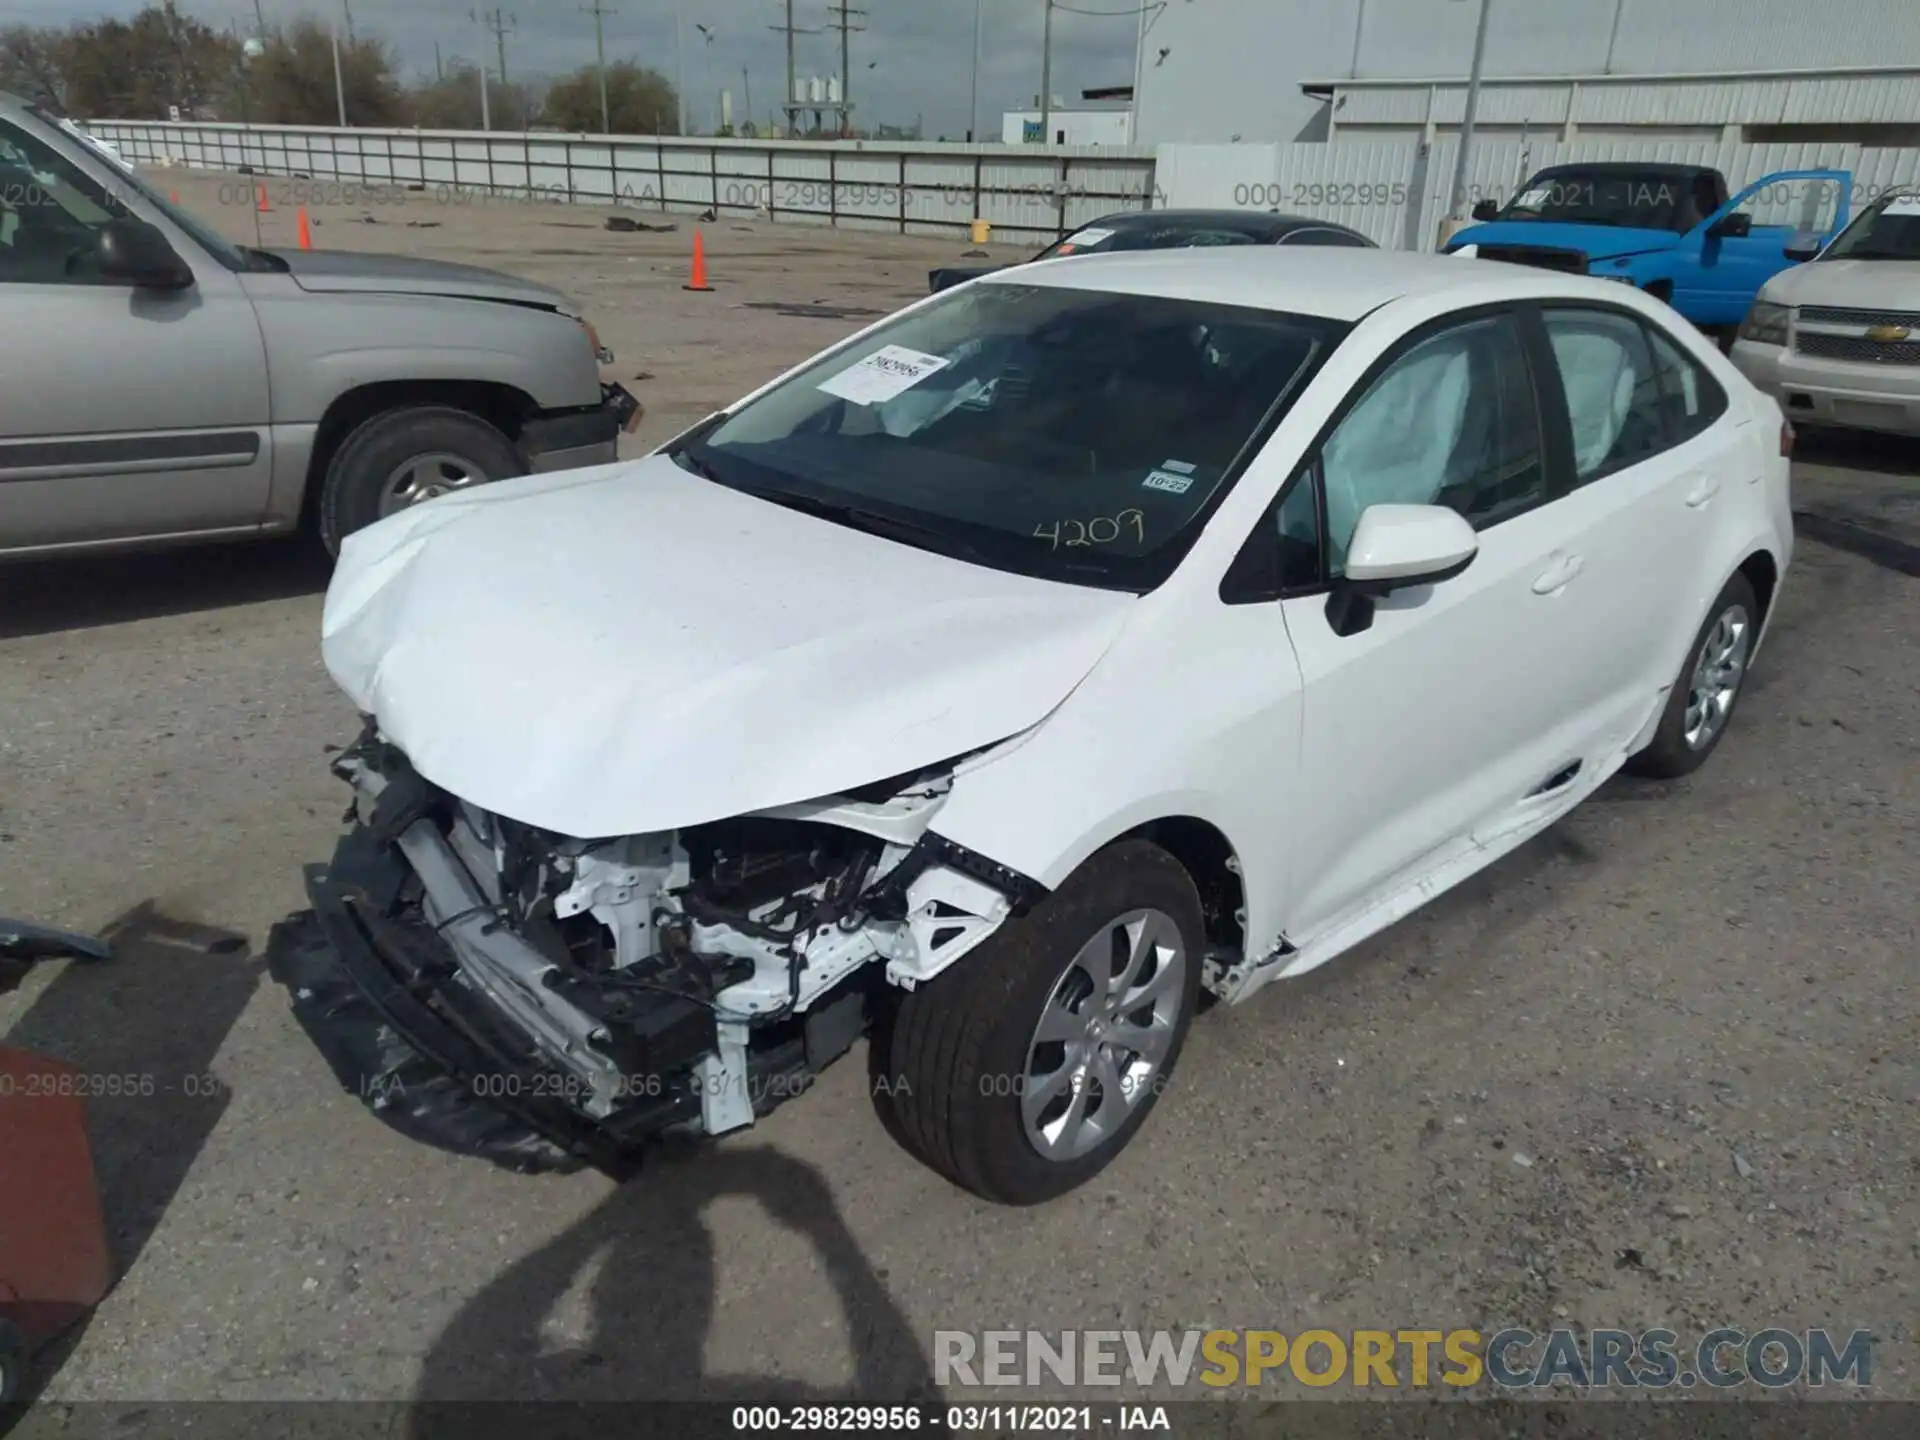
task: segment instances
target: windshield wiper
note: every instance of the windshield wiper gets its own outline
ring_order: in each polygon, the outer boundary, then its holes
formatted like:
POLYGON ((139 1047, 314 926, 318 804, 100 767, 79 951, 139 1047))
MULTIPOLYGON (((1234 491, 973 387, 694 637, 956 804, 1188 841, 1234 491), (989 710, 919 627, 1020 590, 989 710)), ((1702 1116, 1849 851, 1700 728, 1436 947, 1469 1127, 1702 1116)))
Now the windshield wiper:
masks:
POLYGON ((717 483, 726 484, 713 469, 699 460, 693 453, 691 446, 684 446, 669 453, 668 458, 702 479, 717 483))
POLYGON ((861 531, 953 557, 970 559, 978 563, 993 564, 994 560, 985 549, 964 540, 943 529, 848 504, 828 501, 800 493, 753 488, 745 492, 769 502, 861 531))

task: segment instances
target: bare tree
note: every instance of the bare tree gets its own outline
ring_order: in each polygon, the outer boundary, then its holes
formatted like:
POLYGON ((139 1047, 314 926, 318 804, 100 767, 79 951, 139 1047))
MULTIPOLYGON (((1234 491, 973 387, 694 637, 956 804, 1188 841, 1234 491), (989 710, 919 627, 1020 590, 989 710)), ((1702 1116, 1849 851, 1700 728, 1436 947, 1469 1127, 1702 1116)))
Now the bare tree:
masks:
POLYGON ((66 101, 65 65, 66 35, 59 31, 16 24, 0 31, 0 88, 12 91, 30 100, 64 111, 66 101))

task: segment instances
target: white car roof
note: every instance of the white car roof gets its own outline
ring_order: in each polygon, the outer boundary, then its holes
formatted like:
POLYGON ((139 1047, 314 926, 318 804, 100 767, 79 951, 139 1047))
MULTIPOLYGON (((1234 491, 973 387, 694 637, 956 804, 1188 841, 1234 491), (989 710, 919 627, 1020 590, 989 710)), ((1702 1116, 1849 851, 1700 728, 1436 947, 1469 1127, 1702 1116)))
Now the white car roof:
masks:
POLYGON ((1389 301, 1458 289, 1460 307, 1517 299, 1559 296, 1621 300, 1622 286, 1580 276, 1465 257, 1344 247, 1232 246, 1114 253, 1034 262, 985 277, 982 283, 1045 285, 1246 306, 1353 323, 1389 301))

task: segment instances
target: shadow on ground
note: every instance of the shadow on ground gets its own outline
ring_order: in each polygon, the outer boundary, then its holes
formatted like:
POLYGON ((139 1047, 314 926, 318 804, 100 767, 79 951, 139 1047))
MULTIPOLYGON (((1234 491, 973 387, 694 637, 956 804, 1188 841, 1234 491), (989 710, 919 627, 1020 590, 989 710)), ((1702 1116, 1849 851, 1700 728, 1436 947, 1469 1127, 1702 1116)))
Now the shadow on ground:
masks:
POLYGON ((302 537, 283 541, 187 548, 82 559, 33 561, 0 566, 0 640, 119 623, 157 616, 214 610, 320 593, 327 586, 331 565, 312 540, 302 537))
POLYGON ((1920 439, 1861 431, 1807 427, 1798 429, 1794 449, 1796 463, 1842 467, 1908 478, 1920 477, 1920 439))
MULTIPOLYGON (((55 1057, 77 1067, 86 1083, 88 1135, 100 1188, 116 1280, 129 1272, 157 1229, 231 1098, 214 1076, 213 1061, 263 973, 243 935, 168 919, 145 903, 108 928, 114 958, 96 962, 68 961, 6 1035, 9 1044, 55 1057)), ((70 1356, 87 1328, 84 1322, 37 1356, 29 1396, 37 1393, 70 1356)))
POLYGON ((444 1331, 426 1359, 408 1427, 412 1440, 453 1440, 470 1429, 460 1403, 510 1400, 573 1402, 676 1399, 764 1405, 898 1404, 938 1398, 927 1361, 904 1316, 861 1251, 816 1169, 765 1146, 710 1145, 660 1159, 552 1242, 515 1263, 469 1302, 444 1331), (717 1257, 704 1213, 713 1202, 729 1196, 755 1199, 807 1248, 835 1294, 857 1371, 837 1389, 771 1375, 708 1375, 703 1358, 716 1309, 717 1257), (580 1345, 556 1351, 543 1344, 542 1326, 558 1302, 589 1276, 590 1328, 580 1345))

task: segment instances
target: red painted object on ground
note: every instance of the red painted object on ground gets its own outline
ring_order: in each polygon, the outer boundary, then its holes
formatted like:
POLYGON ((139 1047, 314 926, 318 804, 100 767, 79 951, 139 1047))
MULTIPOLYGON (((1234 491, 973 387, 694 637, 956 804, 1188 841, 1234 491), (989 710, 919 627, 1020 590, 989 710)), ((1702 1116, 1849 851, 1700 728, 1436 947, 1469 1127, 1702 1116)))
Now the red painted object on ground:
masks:
POLYGON ((86 1131, 82 1076, 74 1067, 32 1052, 0 1046, 0 1404, 23 1391, 31 1353, 84 1317, 106 1293, 113 1275, 97 1181, 86 1131))

